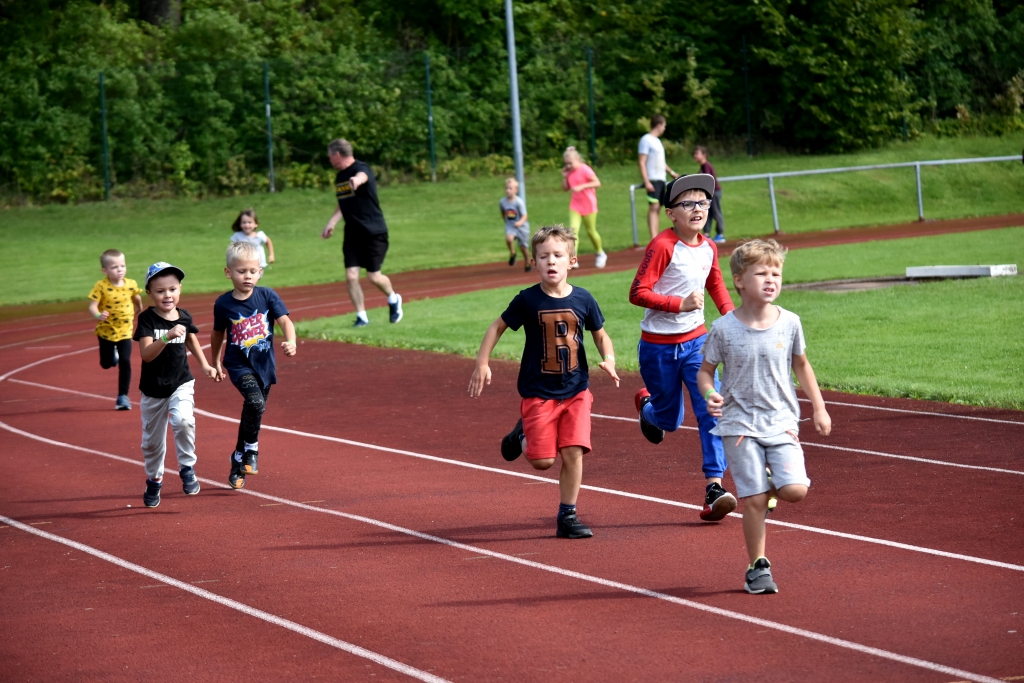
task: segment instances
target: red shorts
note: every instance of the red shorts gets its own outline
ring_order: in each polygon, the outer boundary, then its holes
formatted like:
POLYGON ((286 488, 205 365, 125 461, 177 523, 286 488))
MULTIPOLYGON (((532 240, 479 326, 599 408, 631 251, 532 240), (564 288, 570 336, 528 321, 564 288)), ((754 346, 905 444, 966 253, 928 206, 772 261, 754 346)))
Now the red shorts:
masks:
POLYGON ((591 408, 594 398, 588 388, 576 395, 565 400, 533 398, 523 398, 521 402, 521 412, 526 443, 526 457, 531 460, 556 458, 561 448, 572 446, 582 447, 584 453, 591 452, 591 408))

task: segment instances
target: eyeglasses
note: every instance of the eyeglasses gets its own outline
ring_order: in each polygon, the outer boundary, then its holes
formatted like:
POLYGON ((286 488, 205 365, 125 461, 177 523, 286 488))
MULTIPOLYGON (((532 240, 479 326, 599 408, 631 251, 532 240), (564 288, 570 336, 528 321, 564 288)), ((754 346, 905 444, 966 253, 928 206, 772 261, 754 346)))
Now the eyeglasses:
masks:
POLYGON ((692 211, 698 208, 702 210, 707 210, 710 206, 713 200, 706 199, 702 200, 684 200, 675 204, 668 206, 668 208, 673 208, 680 207, 685 211, 692 211))

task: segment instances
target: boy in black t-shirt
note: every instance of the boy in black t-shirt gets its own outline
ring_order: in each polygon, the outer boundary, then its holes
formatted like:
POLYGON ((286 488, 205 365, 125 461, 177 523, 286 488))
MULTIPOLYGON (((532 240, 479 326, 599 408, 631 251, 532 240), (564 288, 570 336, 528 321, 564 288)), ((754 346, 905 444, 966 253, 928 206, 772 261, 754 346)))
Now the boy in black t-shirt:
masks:
POLYGON ((254 245, 244 242, 235 242, 227 249, 225 274, 233 282, 233 290, 218 297, 214 306, 214 324, 211 339, 211 352, 218 377, 223 377, 225 369, 244 400, 235 448, 230 459, 229 485, 236 490, 244 487, 247 474, 258 475, 258 440, 262 419, 271 385, 276 384, 276 365, 273 347, 273 333, 275 322, 281 325, 286 339, 280 343, 286 357, 296 354, 295 330, 283 301, 272 289, 256 286, 263 272, 259 265, 259 252, 254 245))
POLYGON ((186 347, 200 363, 205 374, 212 379, 219 379, 216 371, 209 365, 196 335, 198 330, 187 310, 177 308, 184 274, 182 270, 166 262, 159 262, 149 267, 144 288, 154 304, 139 315, 134 340, 138 341, 142 360, 140 385, 143 432, 142 449, 147 477, 147 484, 143 499, 146 507, 159 506, 166 449, 167 426, 169 422, 174 433, 175 449, 185 495, 197 495, 200 487, 194 468, 197 459, 195 453, 194 382, 188 365, 186 347))
POLYGON ((562 226, 546 226, 535 233, 531 241, 532 263, 541 276, 540 284, 521 291, 485 333, 469 387, 470 396, 476 398, 490 381, 489 357, 505 330, 524 328, 526 338, 518 381, 521 418, 513 431, 502 442, 502 456, 509 461, 515 460, 525 449, 527 459, 535 469, 546 470, 554 464, 557 455, 563 456, 559 478, 560 502, 555 535, 565 538, 588 538, 594 534, 576 516, 576 503, 582 480, 582 456, 591 450, 590 425, 592 401, 583 334, 588 329, 603 359, 599 366, 618 383, 612 342, 603 327, 604 319, 596 301, 587 290, 567 284, 567 274, 575 262, 575 235, 562 226))

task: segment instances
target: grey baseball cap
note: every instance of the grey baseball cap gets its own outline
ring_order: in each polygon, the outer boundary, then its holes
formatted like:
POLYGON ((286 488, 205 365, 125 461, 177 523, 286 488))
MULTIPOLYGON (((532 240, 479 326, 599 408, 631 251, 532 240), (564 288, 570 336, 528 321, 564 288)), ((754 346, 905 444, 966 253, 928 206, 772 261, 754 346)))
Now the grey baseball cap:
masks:
POLYGON ((667 207, 670 207, 677 202, 677 198, 685 192, 689 190, 699 189, 704 191, 709 198, 714 196, 715 184, 715 177, 709 174, 691 174, 679 176, 666 186, 664 191, 662 204, 667 207))

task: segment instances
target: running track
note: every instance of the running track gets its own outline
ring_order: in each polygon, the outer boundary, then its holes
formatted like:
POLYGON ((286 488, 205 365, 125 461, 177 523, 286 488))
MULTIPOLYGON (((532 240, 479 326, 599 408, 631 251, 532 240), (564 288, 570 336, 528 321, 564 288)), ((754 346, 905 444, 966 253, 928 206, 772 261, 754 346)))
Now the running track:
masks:
MULTIPOLYGON (((655 447, 642 440, 632 416, 631 397, 641 380, 628 375, 619 389, 595 375, 594 454, 589 455, 579 513, 596 530, 594 539, 572 542, 553 538, 554 476, 501 460, 495 448, 516 410, 515 363, 494 363, 495 382, 477 402, 464 396, 473 361, 451 356, 302 341, 296 359, 279 359, 280 377, 265 417, 260 473, 243 493, 224 489, 239 400, 232 386, 197 379, 200 495, 186 498, 170 473, 160 508, 143 509, 138 414, 111 411, 114 376, 99 369, 90 324, 77 314, 53 314, 0 323, 0 517, 0 680, 274 680, 321 677, 336 680, 540 680, 589 681, 759 680, 918 681, 996 680, 1024 675, 1024 464, 1021 454, 1024 414, 940 404, 827 394, 836 429, 829 440, 804 434, 813 492, 799 505, 780 504, 769 531, 769 551, 781 590, 777 596, 750 597, 741 590, 745 554, 738 518, 707 526, 696 520, 703 489, 696 433, 686 428, 655 447)), ((285 297, 299 319, 336 311, 338 291, 318 289, 285 297)), ((210 297, 187 297, 183 303, 209 333, 210 297)))

